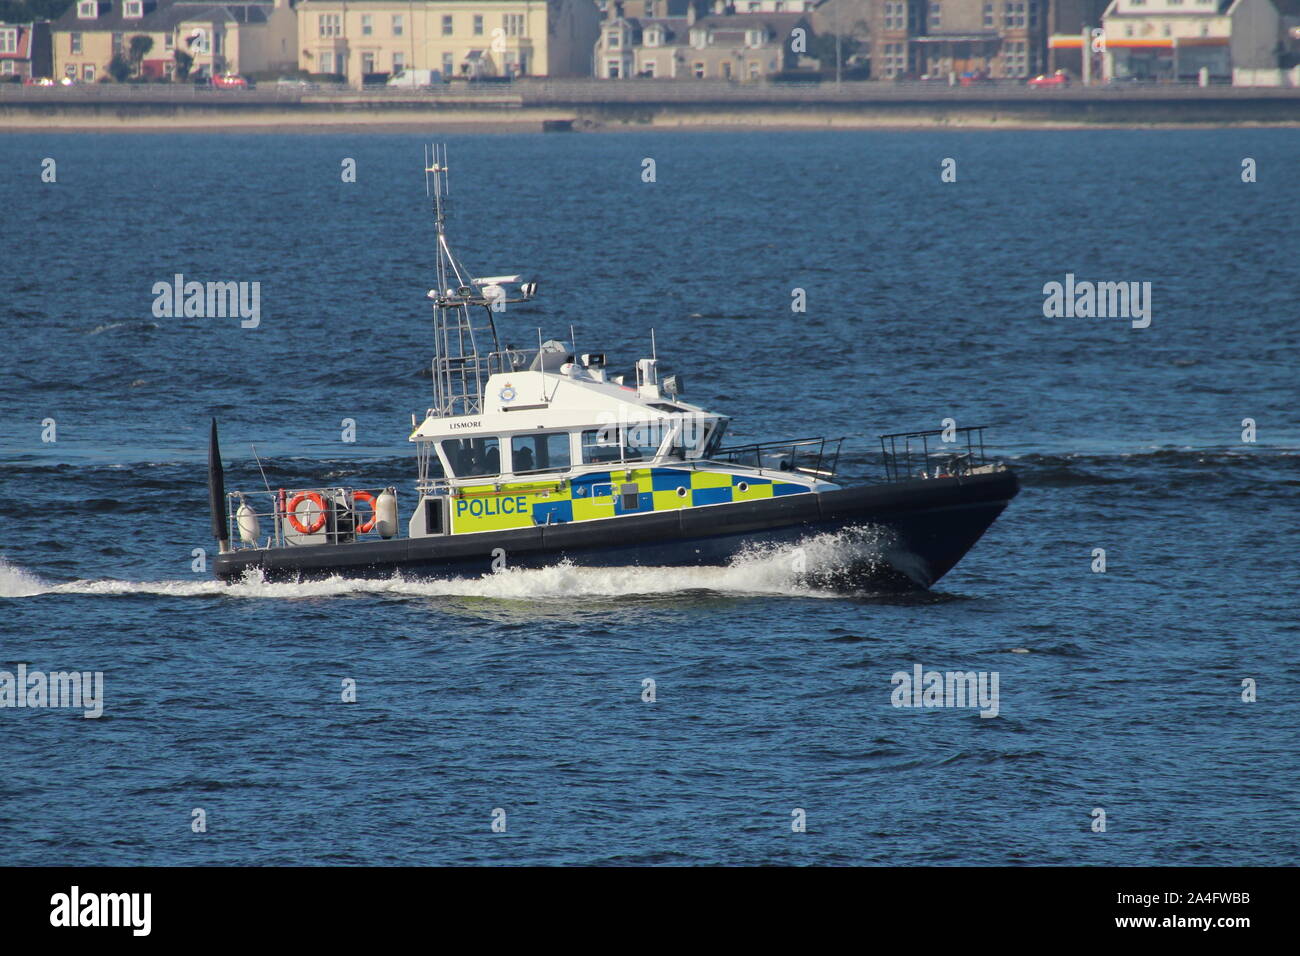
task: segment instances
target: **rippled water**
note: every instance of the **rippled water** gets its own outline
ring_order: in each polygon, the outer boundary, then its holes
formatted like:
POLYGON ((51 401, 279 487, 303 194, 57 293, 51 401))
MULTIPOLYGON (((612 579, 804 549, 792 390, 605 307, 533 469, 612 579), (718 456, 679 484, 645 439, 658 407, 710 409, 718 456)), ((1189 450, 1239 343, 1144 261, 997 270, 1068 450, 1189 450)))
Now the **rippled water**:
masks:
MULTIPOLYGON (((192 548, 209 547, 203 467, 208 416, 221 420, 230 487, 261 487, 248 445, 256 442, 270 482, 410 483, 409 415, 428 405, 430 247, 415 136, 8 136, 0 139, 0 191, 9 237, 0 264, 0 519, 0 668, 104 671, 104 716, 89 721, 73 710, 0 709, 0 832, 19 863, 1288 863, 1296 857, 1296 494, 1300 484, 1293 265, 1296 130, 451 137, 454 238, 478 274, 531 268, 543 279, 540 305, 507 317, 516 345, 575 329, 580 350, 604 350, 621 370, 647 351, 652 326, 667 370, 684 373, 689 399, 734 414, 737 441, 825 432, 852 437, 841 465, 852 480, 877 478, 876 433, 989 421, 991 446, 1021 472, 1025 489, 981 543, 931 594, 843 595, 809 588, 780 553, 753 553, 729 568, 513 571, 476 580, 219 584, 190 569, 192 548), (174 275, 262 282, 262 326, 242 330, 237 320, 153 318, 151 286, 174 275), (1044 319, 1041 287, 1065 277, 1152 282, 1153 325, 1136 331, 1123 319, 1044 319), (891 707, 891 675, 914 667, 998 672, 1000 713, 891 707), (791 289, 807 290, 808 314, 791 314, 791 289), (942 158, 957 159, 958 182, 939 182, 942 158), (1258 161, 1259 183, 1239 181, 1245 156, 1258 161), (357 444, 339 442, 344 417, 357 419, 357 444), (42 158, 56 159, 58 183, 40 182, 42 158), (358 182, 339 181, 344 157, 357 159, 358 182), (206 810, 208 833, 191 833, 193 809, 206 810), (1091 832, 1093 808, 1106 809, 1108 832, 1091 832), (808 833, 791 832, 793 809, 807 811, 808 833), (1243 418, 1256 420, 1258 442, 1241 442, 1243 418), (343 680, 356 680, 357 703, 339 701, 343 680), (1258 681, 1258 702, 1241 702, 1245 678, 1258 681), (45 418, 57 421, 57 443, 40 441, 45 418), (1106 549, 1107 572, 1092 573, 1093 549, 1106 549), (506 810, 507 832, 491 832, 493 809, 506 810), (641 182, 644 158, 656 159, 656 183, 641 182)), ((812 564, 835 564, 844 541, 809 542, 812 564)))

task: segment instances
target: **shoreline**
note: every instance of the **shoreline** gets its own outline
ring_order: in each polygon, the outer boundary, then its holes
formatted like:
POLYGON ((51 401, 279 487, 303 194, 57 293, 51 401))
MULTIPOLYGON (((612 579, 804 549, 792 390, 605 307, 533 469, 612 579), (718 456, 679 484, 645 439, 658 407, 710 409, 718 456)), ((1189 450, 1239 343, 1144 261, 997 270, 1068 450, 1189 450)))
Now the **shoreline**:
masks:
POLYGON ((1253 128, 1300 128, 1300 97, 1213 96, 1158 98, 1104 96, 1045 98, 881 98, 848 102, 823 99, 656 102, 522 102, 516 97, 447 102, 348 99, 208 101, 89 99, 44 101, 37 99, 0 99, 0 133, 169 132, 266 132, 327 133, 367 131, 379 133, 434 129, 450 132, 611 132, 683 130, 1031 130, 1253 128))

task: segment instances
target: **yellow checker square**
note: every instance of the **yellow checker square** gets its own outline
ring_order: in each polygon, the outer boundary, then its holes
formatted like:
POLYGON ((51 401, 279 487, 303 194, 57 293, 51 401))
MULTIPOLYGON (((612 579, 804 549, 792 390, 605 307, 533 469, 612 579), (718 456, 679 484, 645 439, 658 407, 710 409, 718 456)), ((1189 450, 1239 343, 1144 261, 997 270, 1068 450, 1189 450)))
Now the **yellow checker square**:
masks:
POLYGON ((747 501, 772 498, 774 493, 774 485, 770 483, 756 484, 749 483, 746 489, 742 491, 739 485, 733 487, 733 501, 747 501))
POLYGON ((571 499, 573 519, 579 521, 611 517, 615 514, 614 503, 615 499, 611 496, 602 496, 598 497, 575 497, 571 499))
POLYGON ((690 488, 695 489, 732 487, 732 477, 730 473, 694 471, 691 475, 690 488))
POLYGON ((675 490, 653 491, 653 506, 655 511, 677 509, 691 506, 691 495, 679 495, 675 490))

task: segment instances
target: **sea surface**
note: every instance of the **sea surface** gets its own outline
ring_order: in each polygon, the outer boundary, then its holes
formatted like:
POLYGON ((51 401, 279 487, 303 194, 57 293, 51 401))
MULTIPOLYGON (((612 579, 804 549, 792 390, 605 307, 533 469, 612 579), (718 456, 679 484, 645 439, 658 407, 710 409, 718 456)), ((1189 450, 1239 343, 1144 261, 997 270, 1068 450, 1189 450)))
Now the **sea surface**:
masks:
MULTIPOLYGON (((1295 254, 1300 130, 1203 131, 664 133, 612 135, 7 135, 0 138, 0 669, 102 671, 104 712, 0 707, 0 837, 9 864, 1294 864, 1298 841, 1300 443, 1295 254), (792 573, 790 554, 756 553, 721 568, 506 571, 472 579, 219 584, 192 564, 210 540, 204 468, 209 417, 221 422, 229 488, 261 489, 254 444, 270 484, 398 485, 406 516, 415 477, 409 417, 430 405, 432 223, 424 191, 422 141, 450 147, 452 242, 476 275, 526 271, 541 278, 537 303, 507 311, 504 338, 519 346, 568 335, 621 371, 649 352, 652 328, 665 372, 682 374, 688 399, 734 416, 732 441, 844 434, 844 480, 880 481, 878 433, 988 423, 987 446, 1022 475, 1023 491, 973 551, 928 594, 820 592, 792 573), (185 278, 261 282, 261 320, 155 317, 153 285, 185 278), (894 707, 892 675, 915 668, 997 673, 999 710, 894 707), (1044 284, 1078 280, 1151 282, 1152 319, 1044 317, 1044 284), (957 182, 940 181, 943 159, 956 160, 957 182)), ((834 566, 839 541, 807 542, 812 562, 834 566)))

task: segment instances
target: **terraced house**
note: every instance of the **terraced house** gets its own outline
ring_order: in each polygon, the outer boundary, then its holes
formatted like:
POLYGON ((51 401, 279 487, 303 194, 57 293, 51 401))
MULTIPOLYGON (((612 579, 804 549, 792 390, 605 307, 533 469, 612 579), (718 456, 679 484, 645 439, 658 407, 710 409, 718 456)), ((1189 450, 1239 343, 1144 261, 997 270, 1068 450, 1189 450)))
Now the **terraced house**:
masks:
POLYGON ((52 70, 52 54, 49 22, 38 22, 14 23, 0 22, 0 82, 16 77, 49 77, 52 70))
POLYGON ((673 3, 668 0, 631 0, 609 3, 594 54, 595 76, 606 79, 641 78, 714 79, 748 82, 797 67, 801 56, 793 42, 796 30, 803 30, 805 46, 812 31, 803 0, 783 0, 749 0, 755 11, 738 12, 738 4, 715 0, 711 7, 706 3, 673 3))
POLYGON ((599 15, 593 0, 342 0, 302 0, 298 5, 299 67, 309 73, 340 76, 358 86, 367 75, 394 74, 404 69, 440 71, 445 77, 589 75, 592 46, 599 30, 599 15))
POLYGON ((871 6, 870 23, 872 77, 883 79, 970 74, 993 78, 1025 78, 1046 69, 1048 0, 880 0, 871 6))
POLYGON ((221 4, 181 0, 77 0, 52 26, 55 75, 90 84, 108 77, 115 56, 128 59, 133 76, 151 79, 166 79, 225 73, 254 73, 294 67, 296 31, 294 12, 288 0, 237 0, 221 4))

